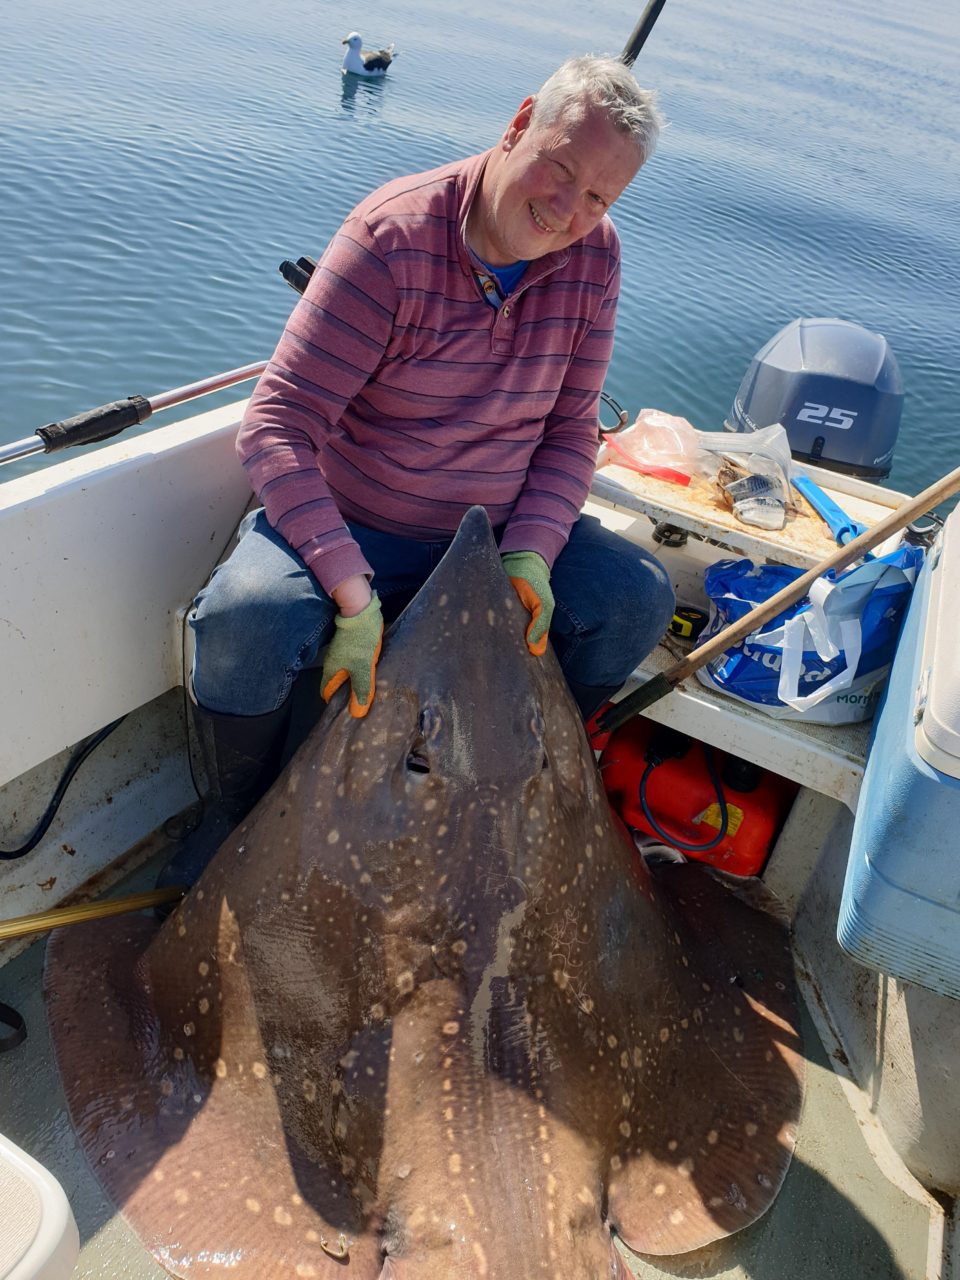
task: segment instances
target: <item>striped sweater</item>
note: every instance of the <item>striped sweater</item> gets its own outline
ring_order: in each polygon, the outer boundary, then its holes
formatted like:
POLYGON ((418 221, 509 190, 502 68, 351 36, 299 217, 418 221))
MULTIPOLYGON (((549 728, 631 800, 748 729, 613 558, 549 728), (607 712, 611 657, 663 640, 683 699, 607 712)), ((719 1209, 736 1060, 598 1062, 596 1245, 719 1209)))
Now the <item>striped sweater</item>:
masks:
POLYGON ((619 240, 608 217, 575 245, 535 260, 497 311, 485 299, 475 273, 480 264, 465 244, 464 224, 486 160, 486 153, 423 174, 392 181, 369 196, 349 215, 321 258, 251 399, 238 436, 238 452, 272 527, 299 553, 328 593, 351 575, 372 572, 343 520, 419 540, 452 538, 467 507, 483 504, 495 528, 502 528, 501 550, 535 550, 551 565, 564 545, 589 489, 596 456, 598 399, 611 354, 619 283, 619 240))

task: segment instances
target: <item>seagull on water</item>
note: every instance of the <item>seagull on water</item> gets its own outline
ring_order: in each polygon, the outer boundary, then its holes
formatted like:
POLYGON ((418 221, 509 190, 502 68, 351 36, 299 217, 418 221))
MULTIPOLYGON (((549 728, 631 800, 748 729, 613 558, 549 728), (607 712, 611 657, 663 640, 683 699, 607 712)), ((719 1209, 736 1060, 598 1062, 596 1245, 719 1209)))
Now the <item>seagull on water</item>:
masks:
POLYGON ((386 72, 394 57, 394 44, 375 50, 366 50, 361 48, 363 38, 356 32, 352 32, 340 42, 348 47, 342 63, 342 73, 368 77, 382 77, 386 72))

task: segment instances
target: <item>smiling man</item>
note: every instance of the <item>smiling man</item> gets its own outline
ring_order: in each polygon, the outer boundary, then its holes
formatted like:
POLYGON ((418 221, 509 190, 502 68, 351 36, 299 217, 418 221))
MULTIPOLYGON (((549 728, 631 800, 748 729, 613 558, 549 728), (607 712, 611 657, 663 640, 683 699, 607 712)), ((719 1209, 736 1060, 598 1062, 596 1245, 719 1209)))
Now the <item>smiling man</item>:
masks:
POLYGON ((558 72, 539 94, 524 101, 498 146, 488 156, 466 223, 466 242, 489 266, 502 267, 560 251, 588 236, 638 171, 652 144, 648 138, 644 147, 634 133, 619 127, 605 107, 567 97, 563 72, 558 72))
MULTIPOLYGON (((654 98, 618 59, 573 58, 522 104, 497 145, 480 155, 385 185, 356 206, 326 249, 248 405, 237 446, 262 508, 244 521, 238 546, 199 596, 191 618, 196 640, 193 689, 213 794, 216 839, 248 809, 272 778, 294 679, 325 645, 324 698, 349 681, 352 713, 363 716, 372 703, 382 628, 419 589, 441 557, 469 506, 484 505, 496 531, 505 568, 529 614, 525 632, 531 653, 543 654, 549 637, 585 718, 615 692, 662 635, 673 610, 673 591, 660 563, 580 514, 596 463, 599 396, 612 350, 620 274, 620 242, 607 212, 652 152, 661 125, 654 98)), ((190 848, 205 842, 207 819, 190 848)))

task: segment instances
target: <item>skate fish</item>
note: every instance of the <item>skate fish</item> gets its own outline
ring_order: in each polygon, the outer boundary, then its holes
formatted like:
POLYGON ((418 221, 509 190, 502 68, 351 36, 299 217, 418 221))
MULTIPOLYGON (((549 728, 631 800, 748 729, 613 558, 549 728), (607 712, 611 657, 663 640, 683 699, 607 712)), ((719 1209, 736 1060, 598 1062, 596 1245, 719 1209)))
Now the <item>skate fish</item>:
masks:
POLYGON ((771 1205, 794 1147, 804 1074, 787 932, 752 881, 735 885, 691 864, 647 868, 612 818, 576 708, 553 653, 532 658, 523 640, 525 613, 503 571, 485 512, 472 508, 435 573, 386 635, 371 714, 353 720, 341 689, 272 789, 218 852, 200 880, 164 925, 138 915, 61 930, 51 941, 45 974, 50 1025, 71 1119, 98 1180, 146 1245, 172 1275, 295 1280, 598 1280, 628 1276, 621 1252, 681 1254, 749 1225, 771 1205))

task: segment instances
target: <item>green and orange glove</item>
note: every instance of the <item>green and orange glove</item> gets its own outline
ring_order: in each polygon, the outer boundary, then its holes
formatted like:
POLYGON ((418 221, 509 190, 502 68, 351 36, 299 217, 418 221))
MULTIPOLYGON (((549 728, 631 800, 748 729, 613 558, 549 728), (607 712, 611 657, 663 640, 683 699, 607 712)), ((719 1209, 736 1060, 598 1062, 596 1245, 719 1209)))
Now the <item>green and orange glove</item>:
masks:
POLYGON ((345 681, 350 680, 350 714, 356 718, 362 718, 368 713, 375 694, 375 670, 382 646, 383 622, 379 597, 374 591, 372 601, 358 614, 347 618, 338 613, 334 619, 335 631, 326 653, 322 671, 322 697, 327 703, 345 681))
POLYGON ((550 570, 546 562, 537 552, 521 551, 502 554, 502 564, 524 607, 529 611, 531 618, 525 637, 530 654, 541 657, 546 651, 549 631, 555 604, 550 584, 550 570))

